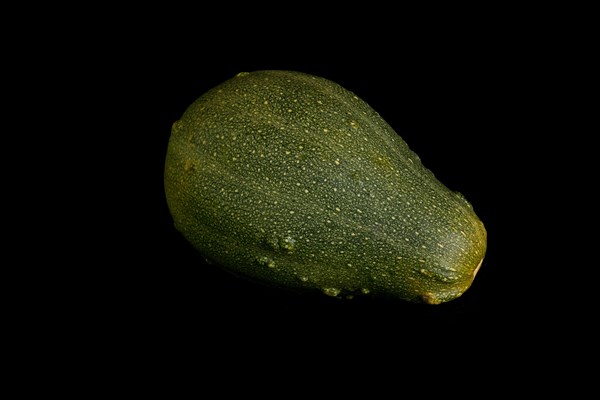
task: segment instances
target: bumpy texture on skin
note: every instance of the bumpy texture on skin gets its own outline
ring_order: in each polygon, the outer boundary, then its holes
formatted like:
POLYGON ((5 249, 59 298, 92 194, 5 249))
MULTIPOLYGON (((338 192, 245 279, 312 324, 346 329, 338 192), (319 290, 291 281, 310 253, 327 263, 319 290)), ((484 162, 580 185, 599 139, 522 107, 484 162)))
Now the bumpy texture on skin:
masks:
POLYGON ((166 158, 164 181, 167 200, 176 228, 207 259, 240 276, 281 287, 339 297, 362 295, 396 298, 413 302, 439 304, 459 297, 470 287, 485 255, 487 244, 486 229, 463 196, 446 188, 420 161, 401 138, 373 109, 351 92, 326 79, 298 72, 272 70, 241 73, 210 90, 195 101, 173 125, 166 158))

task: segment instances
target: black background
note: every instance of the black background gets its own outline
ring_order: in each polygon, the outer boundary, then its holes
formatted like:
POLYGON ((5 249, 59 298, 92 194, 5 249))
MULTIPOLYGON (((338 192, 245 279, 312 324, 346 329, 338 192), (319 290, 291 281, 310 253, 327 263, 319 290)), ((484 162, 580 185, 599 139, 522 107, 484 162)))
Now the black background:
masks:
POLYGON ((118 316, 183 337, 207 331, 233 339, 249 336, 285 338, 299 341, 304 334, 334 341, 359 334, 370 341, 381 336, 390 340, 398 335, 444 335, 456 332, 477 337, 502 328, 520 332, 534 318, 547 318, 535 310, 540 304, 525 279, 538 267, 531 259, 527 228, 523 231, 522 210, 528 207, 528 195, 539 182, 526 159, 532 134, 526 129, 531 111, 527 82, 531 73, 527 54, 502 50, 501 43, 461 43, 435 41, 426 46, 374 49, 364 46, 337 49, 334 39, 329 46, 293 43, 282 52, 276 44, 239 44, 224 52, 202 47, 183 49, 168 46, 149 50, 142 62, 124 67, 131 85, 125 92, 114 91, 127 128, 110 132, 124 162, 118 166, 119 185, 107 201, 115 201, 119 211, 113 227, 125 258, 114 276, 125 311, 118 316), (179 118, 189 104, 207 90, 240 72, 261 69, 291 69, 326 77, 353 91, 378 111, 444 184, 464 194, 487 227, 489 240, 487 257, 472 287, 462 297, 445 305, 429 306, 364 299, 342 301, 326 298, 305 298, 243 281, 207 264, 173 227, 163 192, 162 173, 171 124, 179 118))
MULTIPOLYGON (((271 376, 285 377, 287 369, 305 363, 319 372, 311 380, 337 372, 357 377, 373 368, 389 379, 401 367, 428 374, 451 371, 464 362, 469 374, 487 375, 485 366, 509 363, 513 380, 531 383, 529 368, 554 365, 558 358, 580 354, 577 345, 590 331, 590 315, 570 303, 587 292, 571 291, 581 280, 563 270, 565 232, 557 227, 566 217, 558 216, 547 199, 567 189, 570 179, 561 175, 555 154, 568 140, 549 140, 549 132, 562 118, 555 105, 562 88, 556 63, 560 36, 531 21, 537 13, 468 17, 459 10, 451 17, 440 10, 414 20, 411 14, 382 18, 383 11, 347 10, 343 17, 315 11, 290 24, 282 15, 233 23, 231 14, 244 15, 243 9, 196 13, 183 9, 168 14, 118 13, 92 23, 83 19, 57 36, 38 38, 51 56, 39 58, 56 69, 40 69, 37 104, 52 104, 55 92, 69 99, 53 116, 51 141, 67 157, 51 155, 59 170, 48 176, 52 189, 44 193, 64 193, 45 227, 56 242, 44 253, 56 256, 58 268, 46 269, 36 279, 52 293, 35 306, 48 318, 44 329, 58 331, 65 346, 82 350, 81 363, 100 358, 125 375, 129 370, 166 373, 169 365, 184 376, 201 367, 240 378, 258 373, 267 382, 271 376), (319 75, 340 84, 364 100, 386 120, 445 185, 465 195, 488 230, 488 253, 471 288, 457 300, 434 306, 365 298, 343 301, 326 297, 305 297, 241 280, 214 266, 208 265, 174 228, 164 196, 163 169, 171 126, 194 100, 208 90, 241 71, 288 69, 319 75)), ((567 263, 573 263, 577 250, 568 252, 567 263)), ((341 380, 346 390, 360 383, 341 380)))
POLYGON ((287 335, 285 329, 304 329, 330 337, 352 331, 379 332, 434 330, 440 332, 466 327, 492 329, 487 325, 518 328, 514 321, 536 304, 523 290, 521 278, 537 265, 531 264, 525 239, 516 209, 526 207, 535 172, 525 160, 531 133, 526 128, 532 111, 527 82, 532 73, 528 54, 522 49, 506 49, 493 38, 458 44, 458 39, 435 38, 432 42, 375 48, 364 45, 337 48, 335 37, 328 43, 292 43, 282 49, 275 43, 233 43, 225 50, 200 43, 183 48, 168 43, 145 49, 134 58, 127 53, 111 67, 121 79, 112 87, 113 75, 107 76, 114 99, 104 115, 120 112, 117 127, 106 127, 113 151, 101 162, 118 177, 105 183, 116 190, 103 193, 113 205, 114 241, 122 250, 116 284, 130 313, 121 316, 170 327, 184 332, 211 327, 226 334, 263 330, 262 335, 287 335), (240 72, 262 69, 289 69, 315 74, 335 81, 364 99, 396 130, 444 184, 464 194, 487 227, 489 238, 488 254, 473 287, 459 299, 445 305, 429 306, 361 300, 346 302, 325 298, 309 299, 244 282, 206 264, 174 228, 164 198, 162 175, 171 124, 179 118, 189 104, 204 92, 240 72))

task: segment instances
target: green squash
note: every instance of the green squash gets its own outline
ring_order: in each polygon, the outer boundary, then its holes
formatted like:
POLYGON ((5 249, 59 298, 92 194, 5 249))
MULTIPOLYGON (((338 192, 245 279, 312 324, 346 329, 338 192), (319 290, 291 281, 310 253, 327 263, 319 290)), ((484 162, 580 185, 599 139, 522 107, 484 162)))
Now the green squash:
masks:
POLYGON ((173 125, 165 162, 164 181, 167 203, 176 228, 206 259, 239 276, 278 287, 347 298, 363 295, 434 304, 439 304, 459 297, 470 287, 486 253, 487 243, 486 229, 468 201, 459 193, 449 190, 425 167, 398 134, 367 104, 350 91, 327 79, 299 72, 279 70, 243 72, 208 91, 196 100, 173 125))

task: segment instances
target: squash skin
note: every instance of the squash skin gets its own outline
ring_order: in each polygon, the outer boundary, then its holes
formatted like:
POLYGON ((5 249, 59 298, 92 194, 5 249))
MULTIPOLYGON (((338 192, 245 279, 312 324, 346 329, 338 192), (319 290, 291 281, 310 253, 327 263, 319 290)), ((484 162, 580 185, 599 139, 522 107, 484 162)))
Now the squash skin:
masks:
POLYGON ((421 163, 419 158, 390 126, 367 104, 350 91, 327 79, 295 71, 266 70, 241 73, 208 91, 191 104, 179 120, 173 124, 165 161, 164 182, 167 203, 176 228, 206 259, 239 276, 278 287, 339 297, 365 295, 431 304, 440 304, 460 297, 471 285, 487 251, 487 231, 471 205, 462 195, 448 189, 421 163))

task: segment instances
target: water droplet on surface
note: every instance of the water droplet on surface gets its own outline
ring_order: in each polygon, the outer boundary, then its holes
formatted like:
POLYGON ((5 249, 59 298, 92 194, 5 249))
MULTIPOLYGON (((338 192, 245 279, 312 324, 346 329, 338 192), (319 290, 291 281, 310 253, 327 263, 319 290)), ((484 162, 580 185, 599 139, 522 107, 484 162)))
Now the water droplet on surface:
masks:
POLYGON ((336 288, 323 288, 322 290, 324 294, 328 296, 335 297, 339 295, 341 291, 340 289, 336 288))
POLYGON ((291 253, 295 250, 296 240, 290 236, 286 236, 281 238, 274 235, 266 239, 266 242, 273 250, 286 252, 287 253, 291 253))
POLYGON ((287 236, 280 240, 280 247, 289 253, 293 252, 295 248, 296 240, 290 236, 287 236))
POLYGON ((272 259, 266 256, 262 256, 257 259, 257 261, 260 265, 265 266, 269 268, 275 268, 276 266, 275 261, 272 259))

